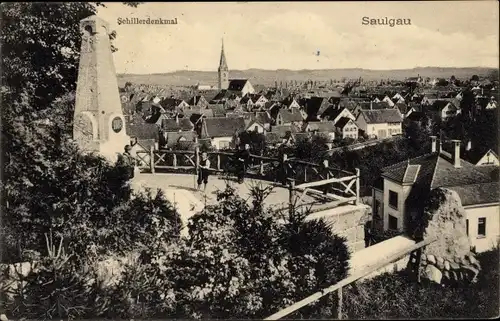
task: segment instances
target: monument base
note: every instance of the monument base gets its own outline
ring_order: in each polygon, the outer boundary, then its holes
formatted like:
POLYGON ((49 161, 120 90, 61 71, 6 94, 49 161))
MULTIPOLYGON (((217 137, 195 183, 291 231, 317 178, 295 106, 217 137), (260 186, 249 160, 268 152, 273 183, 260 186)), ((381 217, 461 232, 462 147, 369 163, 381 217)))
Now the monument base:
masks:
POLYGON ((114 136, 112 140, 106 141, 101 143, 99 147, 99 154, 111 162, 115 164, 118 159, 118 155, 123 154, 125 145, 130 145, 130 137, 127 135, 122 135, 118 136, 114 136))

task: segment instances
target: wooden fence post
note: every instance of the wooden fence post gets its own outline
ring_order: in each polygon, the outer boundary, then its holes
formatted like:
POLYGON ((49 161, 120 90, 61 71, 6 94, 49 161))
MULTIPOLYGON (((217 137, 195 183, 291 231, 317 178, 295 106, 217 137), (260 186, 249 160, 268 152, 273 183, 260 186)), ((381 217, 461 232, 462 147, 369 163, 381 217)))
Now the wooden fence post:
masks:
POLYGON ((356 168, 356 198, 355 205, 359 205, 360 201, 360 169, 358 168, 356 168))
POLYGON ((173 164, 174 168, 177 168, 177 156, 174 152, 173 157, 173 164))
POLYGON ((198 169, 200 159, 199 154, 199 146, 196 146, 195 149, 195 167, 197 171, 198 169))
MULTIPOLYGON (((327 181, 330 177, 329 170, 329 161, 326 159, 324 159, 322 164, 323 166, 323 171, 325 174, 325 179, 327 179, 327 181)), ((329 185, 326 185, 324 188, 323 192, 325 196, 328 193, 329 189, 329 185)))
POLYGON ((220 172, 221 168, 221 159, 220 154, 217 154, 217 170, 219 170, 220 172))
POLYGON ((295 204, 295 181, 293 178, 289 178, 288 180, 289 184, 289 213, 290 217, 292 214, 293 216, 295 204))
POLYGON ((343 298, 343 294, 342 287, 340 287, 337 291, 337 296, 338 300, 337 307, 337 319, 340 320, 342 319, 342 312, 343 298))
POLYGON ((152 174, 156 173, 155 172, 155 168, 154 155, 154 146, 151 146, 150 149, 150 169, 152 174))
POLYGON ((261 158, 260 163, 260 167, 259 172, 261 176, 264 176, 264 162, 261 158))
POLYGON ((287 164, 288 158, 287 154, 284 153, 282 156, 281 163, 281 168, 280 168, 282 179, 282 184, 286 186, 287 185, 288 173, 287 164))

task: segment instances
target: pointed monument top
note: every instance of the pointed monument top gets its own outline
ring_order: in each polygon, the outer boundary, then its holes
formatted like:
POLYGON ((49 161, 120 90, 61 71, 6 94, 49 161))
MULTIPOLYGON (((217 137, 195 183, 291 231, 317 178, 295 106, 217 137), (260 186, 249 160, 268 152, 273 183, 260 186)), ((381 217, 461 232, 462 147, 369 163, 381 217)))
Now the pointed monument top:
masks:
POLYGON ((80 28, 82 31, 85 30, 90 31, 91 28, 92 33, 99 33, 103 30, 100 28, 104 28, 106 33, 109 33, 109 23, 96 15, 92 15, 80 20, 80 28))

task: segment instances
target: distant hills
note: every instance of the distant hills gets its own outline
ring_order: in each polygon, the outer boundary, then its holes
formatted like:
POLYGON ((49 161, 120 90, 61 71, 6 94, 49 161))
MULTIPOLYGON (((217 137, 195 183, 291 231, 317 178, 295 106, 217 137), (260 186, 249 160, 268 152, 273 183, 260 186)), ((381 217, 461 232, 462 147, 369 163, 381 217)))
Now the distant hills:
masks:
MULTIPOLYGON (((423 67, 395 70, 374 70, 357 68, 349 69, 296 70, 287 70, 283 69, 273 70, 254 69, 242 70, 230 70, 230 78, 249 78, 253 84, 274 85, 275 81, 288 81, 292 80, 301 81, 313 80, 314 81, 329 81, 333 79, 339 80, 343 78, 352 79, 361 77, 365 80, 374 80, 387 79, 402 80, 407 77, 415 77, 419 75, 423 77, 438 78, 448 78, 453 75, 458 79, 468 79, 475 74, 481 77, 489 75, 493 73, 498 73, 498 69, 480 67, 458 68, 423 67)), ((119 85, 123 86, 127 81, 138 84, 152 84, 166 86, 177 86, 201 84, 206 85, 217 85, 217 71, 174 71, 176 72, 153 74, 118 74, 119 85)))

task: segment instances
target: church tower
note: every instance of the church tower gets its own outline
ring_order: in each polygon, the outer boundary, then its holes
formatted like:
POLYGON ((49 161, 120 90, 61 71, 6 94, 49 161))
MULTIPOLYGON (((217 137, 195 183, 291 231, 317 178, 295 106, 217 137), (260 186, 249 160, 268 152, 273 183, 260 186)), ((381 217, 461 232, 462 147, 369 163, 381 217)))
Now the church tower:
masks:
POLYGON ((107 22, 94 15, 80 20, 80 31, 82 35, 81 51, 77 83, 73 130, 73 138, 83 152, 95 152, 103 156, 110 161, 114 161, 119 153, 123 152, 125 145, 130 144, 130 137, 126 134, 125 121, 119 94, 115 68, 111 51, 109 36, 109 26, 107 22))
POLYGON ((220 62, 218 70, 218 89, 220 90, 224 90, 228 89, 229 85, 229 72, 224 51, 224 43, 222 39, 222 44, 220 62))

